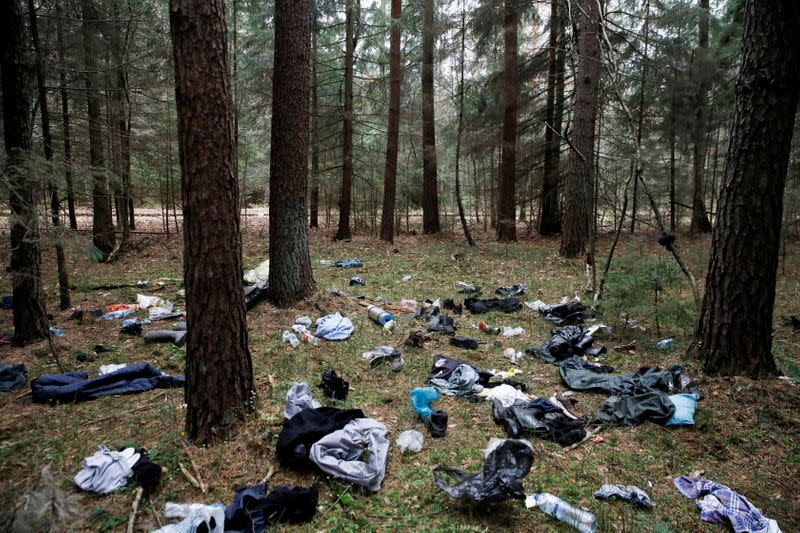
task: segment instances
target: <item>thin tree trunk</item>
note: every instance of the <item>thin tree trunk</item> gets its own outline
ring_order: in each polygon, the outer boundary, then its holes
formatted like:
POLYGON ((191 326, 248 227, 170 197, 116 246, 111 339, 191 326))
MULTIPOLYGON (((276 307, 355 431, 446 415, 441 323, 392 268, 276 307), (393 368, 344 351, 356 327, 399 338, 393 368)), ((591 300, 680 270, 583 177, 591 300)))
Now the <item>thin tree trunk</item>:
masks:
POLYGON ((694 174, 692 202, 692 218, 690 232, 695 233, 710 233, 712 229, 705 207, 704 196, 704 181, 706 153, 707 117, 707 98, 709 89, 708 72, 711 63, 708 50, 710 13, 709 6, 709 0, 698 0, 700 11, 698 47, 694 58, 693 73, 697 87, 695 107, 696 108, 695 123, 693 128, 694 158, 693 166, 694 174))
MULTIPOLYGON (((551 235, 558 234, 561 230, 559 200, 559 182, 558 169, 560 146, 560 131, 555 126, 556 102, 556 89, 558 73, 558 60, 562 29, 559 11, 559 0, 551 0, 548 59, 548 71, 545 116, 545 147, 539 230, 539 235, 551 235)), ((559 74, 563 80, 563 71, 559 74)), ((562 83, 562 100, 563 98, 563 82, 562 83)))
POLYGON ((110 134, 115 140, 114 156, 112 162, 113 171, 121 179, 116 200, 117 215, 118 222, 121 227, 121 239, 113 254, 114 258, 125 253, 130 234, 128 207, 129 209, 130 173, 129 105, 125 60, 126 56, 122 36, 121 24, 118 11, 115 4, 114 9, 114 20, 110 23, 109 40, 113 60, 115 64, 111 71, 115 79, 115 85, 112 95, 112 104, 111 108, 112 124, 110 134))
POLYGON ((227 37, 223 0, 170 0, 170 25, 173 45, 184 217, 184 271, 187 311, 187 336, 185 401, 187 405, 186 430, 189 438, 199 443, 225 437, 231 427, 253 410, 255 394, 243 294, 239 196, 236 165, 232 94, 229 73, 227 37))
POLYGON ((475 243, 471 235, 465 214, 461 195, 460 182, 460 166, 461 144, 463 128, 464 100, 465 41, 466 29, 466 13, 464 0, 462 0, 461 25, 461 45, 460 68, 459 91, 459 104, 458 117, 457 136, 455 154, 455 191, 460 220, 464 234, 469 246, 475 246, 475 243))
POLYGON ((77 222, 75 210, 74 188, 72 174, 71 147, 71 137, 67 85, 66 76, 65 55, 65 49, 63 40, 62 19, 62 0, 57 0, 55 4, 57 24, 57 51, 60 63, 59 73, 63 134, 64 152, 65 176, 67 188, 67 200, 69 224, 71 229, 77 230, 77 222))
POLYGON ((502 138, 502 155, 498 213, 498 228, 497 239, 501 242, 512 242, 516 240, 516 143, 518 90, 517 55, 517 17, 516 0, 505 0, 504 23, 504 116, 502 138))
POLYGON ((43 139, 45 158, 49 166, 48 170, 51 175, 49 182, 51 218, 54 229, 54 245, 56 253, 59 288, 60 308, 63 310, 71 307, 68 276, 63 245, 61 240, 60 229, 61 223, 59 215, 60 203, 55 175, 52 171, 53 154, 52 137, 50 127, 43 54, 40 47, 37 16, 33 0, 28 0, 28 6, 32 41, 36 60, 36 73, 40 106, 43 139))
POLYGON ((97 36, 99 32, 97 10, 92 0, 82 0, 84 60, 88 115, 91 171, 93 175, 93 244, 101 253, 104 261, 115 248, 115 236, 111 205, 105 166, 101 112, 98 94, 98 67, 97 63, 98 49, 97 36))
POLYGON ((268 296, 273 305, 288 306, 312 293, 315 287, 309 253, 306 204, 308 184, 309 96, 311 83, 310 70, 310 32, 311 0, 277 0, 275 10, 275 31, 272 122, 270 164, 269 255, 270 259, 268 296))
POLYGON ((435 136, 434 81, 434 0, 422 0, 423 16, 422 39, 422 67, 421 74, 423 149, 423 234, 435 234, 441 231, 439 215, 438 185, 437 176, 437 160, 435 136))
POLYGON ((778 370, 772 352, 773 318, 782 221, 783 198, 798 99, 800 48, 800 6, 793 0, 747 0, 745 4, 740 72, 737 80, 734 113, 712 241, 705 293, 696 331, 688 353, 702 360, 706 373, 758 377, 777 374, 778 370))
POLYGON ((394 232, 394 216, 396 196, 396 186, 399 134, 400 82, 400 45, 401 29, 400 25, 402 9, 400 0, 392 0, 391 5, 390 62, 390 90, 386 158, 384 177, 383 200, 380 237, 384 241, 393 242, 394 232))
POLYGON ((354 7, 353 2, 358 0, 346 0, 345 68, 344 95, 343 124, 343 167, 339 206, 339 222, 337 231, 333 240, 347 240, 351 239, 350 221, 352 194, 353 164, 353 70, 355 41, 354 34, 354 7))
MULTIPOLYGON (((645 6, 644 35, 644 49, 642 61, 642 70, 639 90, 640 92, 636 141, 637 145, 637 152, 641 152, 642 135, 643 123, 645 111, 645 101, 644 97, 647 77, 649 38, 649 30, 650 0, 646 0, 645 6)), ((634 235, 637 216, 638 183, 640 179, 643 169, 641 164, 635 166, 634 170, 636 174, 634 179, 633 206, 631 217, 630 233, 634 235)))
POLYGON ((675 101, 673 96, 671 115, 670 136, 670 231, 675 232, 677 226, 676 215, 676 183, 675 179, 676 169, 676 159, 675 155, 676 149, 676 136, 677 138, 675 115, 676 111, 675 106, 675 101))
POLYGON ((572 148, 569 158, 569 169, 566 176, 564 210, 562 217, 562 229, 560 254, 565 257, 576 257, 586 252, 592 233, 592 195, 594 179, 594 136, 600 73, 600 48, 598 34, 600 16, 598 0, 580 0, 578 4, 580 12, 579 57, 575 83, 574 124, 571 137, 572 148))
POLYGON ((318 98, 318 44, 317 40, 318 26, 318 16, 317 0, 312 0, 312 33, 311 35, 312 45, 311 54, 312 71, 311 88, 312 95, 311 126, 311 184, 310 207, 310 228, 318 228, 319 208, 319 139, 318 141, 320 122, 319 118, 320 112, 318 98))
POLYGON ((712 174, 711 196, 709 209, 712 217, 714 216, 715 202, 717 195, 717 180, 718 158, 720 131, 721 127, 717 127, 715 139, 714 156, 714 160, 712 174))

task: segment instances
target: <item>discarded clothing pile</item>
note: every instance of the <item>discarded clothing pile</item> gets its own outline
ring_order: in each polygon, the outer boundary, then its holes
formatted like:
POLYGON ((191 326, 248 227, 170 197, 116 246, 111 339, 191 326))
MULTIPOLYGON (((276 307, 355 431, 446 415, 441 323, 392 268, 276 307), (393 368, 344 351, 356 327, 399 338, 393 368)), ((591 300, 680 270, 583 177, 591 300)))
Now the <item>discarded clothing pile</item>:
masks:
POLYGON ((629 485, 621 485, 603 484, 599 490, 594 493, 595 499, 606 500, 616 498, 629 503, 636 507, 643 509, 654 509, 655 505, 647 493, 635 486, 629 485))
POLYGON ((478 383, 480 378, 477 368, 460 359, 447 357, 442 355, 435 355, 431 371, 427 378, 427 382, 443 394, 449 396, 469 396, 482 392, 483 386, 478 383))
POLYGON ((351 268, 362 267, 365 263, 360 259, 354 258, 352 259, 342 260, 335 262, 335 267, 346 268, 351 268))
POLYGON ((81 370, 63 374, 42 375, 31 382, 32 396, 33 401, 38 403, 55 402, 76 402, 93 400, 105 396, 135 394, 159 388, 183 387, 186 379, 182 376, 173 376, 166 374, 149 364, 141 363, 136 363, 96 378, 89 379, 86 371, 81 370))
POLYGON ((777 533, 781 531, 776 521, 766 517, 746 498, 735 492, 726 486, 706 479, 681 476, 674 479, 674 485, 683 496, 697 499, 696 504, 700 509, 701 520, 708 523, 727 525, 736 533, 744 532, 761 533, 777 533))
POLYGON ((411 407, 425 424, 433 438, 439 438, 443 437, 446 431, 448 422, 448 415, 443 411, 433 409, 432 402, 442 399, 439 393, 434 387, 414 388, 410 394, 411 407))
POLYGON ((553 403, 545 399, 540 398, 532 400, 515 399, 511 404, 505 404, 499 399, 493 399, 492 414, 495 423, 503 426, 508 436, 512 438, 518 438, 528 434, 566 446, 582 441, 586 435, 585 427, 588 422, 583 418, 577 418, 553 403))
POLYGON ((316 404, 311 397, 307 384, 299 383, 293 386, 287 395, 286 417, 276 445, 276 453, 281 465, 295 469, 306 469, 315 466, 327 474, 350 482, 372 491, 378 491, 384 477, 389 445, 387 428, 375 420, 365 417, 361 409, 340 409, 329 407, 312 407, 316 404))
POLYGON ((0 361, 0 391, 11 391, 22 387, 27 380, 27 369, 24 364, 12 365, 4 361, 0 361))
POLYGON ((554 323, 559 326, 582 324, 587 319, 593 316, 592 310, 577 299, 569 301, 565 298, 560 303, 554 304, 546 304, 539 300, 532 302, 527 302, 526 306, 541 313, 545 319, 554 323))
POLYGON ((606 352, 606 348, 602 346, 593 346, 594 339, 590 330, 584 331, 580 326, 570 325, 551 331, 551 338, 538 347, 530 347, 525 350, 527 354, 534 356, 545 362, 554 363, 570 357, 586 355, 597 356, 606 352))
POLYGON ((41 469, 40 476, 35 486, 25 492, 16 504, 11 506, 11 511, 0 516, 0 531, 13 533, 69 531, 74 528, 75 522, 79 520, 83 514, 80 503, 82 496, 72 491, 68 493, 60 488, 61 484, 54 479, 48 464, 41 469))
POLYGON ((117 452, 111 451, 104 445, 100 445, 97 452, 84 459, 83 467, 74 478, 75 484, 84 491, 107 494, 115 491, 127 484, 128 479, 133 475, 142 487, 149 491, 157 487, 161 479, 161 467, 150 461, 144 450, 137 450, 133 448, 127 448, 117 452))
POLYGON ((247 271, 243 274, 245 310, 249 310, 253 307, 267 296, 269 269, 269 260, 267 259, 253 269, 247 271))
POLYGON ((364 360, 369 362, 371 368, 376 368, 384 364, 389 364, 391 369, 396 372, 399 372, 403 367, 405 363, 401 353, 392 347, 388 346, 380 346, 368 352, 363 353, 362 357, 364 360))
POLYGON ((426 328, 428 332, 436 332, 448 335, 454 335, 456 330, 455 320, 451 317, 446 315, 429 315, 426 322, 426 328))
MULTIPOLYGON (((681 401, 681 412, 676 414, 676 405, 668 394, 694 389, 694 383, 679 365, 663 371, 656 367, 644 367, 634 374, 616 375, 598 374, 589 369, 560 366, 559 370, 562 380, 570 389, 588 391, 597 390, 612 394, 595 416, 598 422, 619 424, 627 426, 638 425, 648 420, 661 425, 687 425, 683 423, 672 423, 692 419, 695 405, 681 401)), ((696 402, 697 396, 693 395, 696 402)))
POLYGON ((518 311, 521 307, 520 301, 514 297, 499 299, 489 299, 467 298, 464 301, 464 307, 474 314, 481 314, 493 311, 500 311, 510 313, 518 311))
POLYGON ((466 500, 477 503, 487 503, 504 501, 510 499, 525 499, 522 483, 523 478, 529 473, 533 460, 533 449, 529 442, 522 440, 492 438, 484 453, 485 463, 481 472, 473 474, 457 469, 439 466, 433 470, 434 479, 438 487, 454 498, 466 500))
POLYGON ((505 297, 519 296, 525 294, 527 290, 527 286, 523 284, 516 284, 509 288, 504 287, 500 287, 495 290, 495 294, 505 297))
POLYGON ((316 322, 316 336, 328 340, 336 341, 337 340, 347 340, 353 333, 355 328, 350 319, 341 315, 339 312, 320 317, 316 322))

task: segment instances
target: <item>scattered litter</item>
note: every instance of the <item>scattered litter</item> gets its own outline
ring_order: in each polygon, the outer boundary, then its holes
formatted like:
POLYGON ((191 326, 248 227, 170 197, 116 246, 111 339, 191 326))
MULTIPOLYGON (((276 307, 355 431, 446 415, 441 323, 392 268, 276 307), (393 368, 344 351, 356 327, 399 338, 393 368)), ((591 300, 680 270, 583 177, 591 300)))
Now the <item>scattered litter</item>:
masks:
POLYGON ((84 316, 84 311, 80 309, 74 309, 70 316, 67 320, 73 320, 81 322, 83 320, 84 316))
POLYGON ((360 259, 352 258, 354 259, 341 260, 336 262, 335 265, 336 267, 345 268, 353 268, 360 267, 364 266, 364 262, 360 259))
POLYGON ((49 330, 50 335, 54 337, 63 337, 65 333, 63 329, 58 328, 51 326, 49 330))
POLYGON ((75 484, 84 491, 108 494, 117 490, 127 484, 127 479, 133 475, 132 468, 140 458, 140 454, 133 448, 127 448, 119 452, 110 451, 106 446, 101 444, 93 455, 84 459, 83 468, 74 478, 75 484))
POLYGON ((258 283, 259 281, 268 279, 270 262, 268 259, 259 264, 253 269, 246 271, 243 275, 243 280, 245 284, 250 285, 258 283))
POLYGON ((312 445, 323 437, 346 426, 352 420, 365 417, 361 409, 341 409, 330 407, 320 407, 318 408, 306 408, 284 422, 275 447, 277 457, 281 466, 297 469, 301 469, 313 466, 309 459, 309 450, 312 445))
POLYGON ((427 381, 443 394, 450 396, 465 396, 480 393, 484 387, 478 384, 479 376, 476 368, 462 360, 453 358, 450 358, 440 355, 435 356, 431 371, 428 377, 427 381))
POLYGON ((365 286, 366 284, 364 279, 360 277, 352 277, 349 282, 349 286, 365 286))
POLYGON ((400 449, 401 453, 405 453, 407 450, 417 454, 422 449, 424 440, 423 435, 415 430, 407 430, 402 432, 401 432, 395 442, 400 449))
POLYGON ((234 495, 233 502, 224 509, 224 519, 225 531, 258 532, 264 531, 267 526, 280 522, 298 524, 311 521, 316 513, 319 496, 317 487, 296 487, 280 486, 266 494, 266 483, 261 483, 251 487, 245 487, 237 490, 234 495))
POLYGON ((503 326, 502 337, 512 337, 524 334, 525 330, 521 327, 511 327, 503 326))
POLYGON ((345 340, 351 336, 355 329, 349 318, 343 316, 338 312, 319 318, 316 322, 316 336, 328 340, 345 340))
POLYGON ((4 361, 0 361, 0 391, 11 391, 22 387, 27 380, 27 369, 24 364, 14 365, 8 363, 4 361))
POLYGON ((505 297, 518 296, 525 294, 528 288, 525 284, 516 284, 510 288, 500 287, 495 290, 495 294, 505 297))
POLYGON ((531 444, 525 440, 507 439, 502 441, 488 454, 481 472, 473 474, 457 469, 439 466, 433 470, 434 479, 438 487, 454 498, 480 503, 500 502, 510 499, 525 499, 521 480, 529 473, 533 460, 533 450, 531 444))
POLYGON ((288 344, 293 348, 299 348, 300 342, 296 335, 288 330, 283 330, 281 339, 284 343, 288 344))
POLYGON ((310 388, 308 384, 304 382, 298 382, 293 384, 287 393, 286 398, 286 405, 284 411, 284 418, 289 419, 305 409, 314 409, 320 407, 319 403, 313 400, 310 388))
POLYGON ((512 348, 508 348, 503 352, 504 357, 508 358, 513 364, 517 364, 522 357, 523 356, 523 352, 516 351, 512 348))
POLYGON ((411 275, 405 275, 401 278, 401 282, 407 282, 412 280, 413 276, 411 275))
POLYGON ((404 345, 411 347, 418 348, 424 348, 424 343, 427 342, 433 341, 433 337, 428 333, 422 330, 412 330, 407 338, 404 342, 404 345))
POLYGON ((412 299, 401 299, 398 305, 399 307, 414 313, 417 310, 418 304, 416 300, 412 299))
POLYGON ((481 292, 481 287, 462 281, 458 281, 456 284, 459 288, 457 292, 460 294, 463 294, 475 297, 479 296, 481 292))
POLYGON ((454 335, 456 330, 455 320, 451 317, 446 315, 441 315, 437 316, 433 315, 429 315, 426 324, 426 328, 428 332, 436 332, 448 335, 454 335))
POLYGON ((32 532, 30 531, 49 532, 69 531, 80 519, 84 514, 80 505, 81 495, 77 493, 67 493, 60 488, 61 483, 54 480, 49 464, 41 468, 39 479, 33 487, 23 494, 18 503, 12 507, 12 511, 7 515, 0 518, 0 530, 15 533, 32 532))
POLYGON ((371 418, 357 418, 339 430, 326 435, 312 445, 310 451, 310 459, 324 472, 336 478, 350 482, 374 492, 379 490, 385 474, 389 443, 386 437, 388 430, 384 425, 371 418))
POLYGON ((266 298, 269 284, 268 279, 262 279, 251 285, 246 285, 243 289, 245 308, 248 311, 261 301, 266 298))
POLYGON ((320 259, 319 262, 320 265, 325 266, 334 266, 335 264, 336 263, 332 260, 326 259, 320 259))
POLYGON ((4 295, 0 301, 0 309, 7 310, 12 310, 13 308, 13 295, 4 295))
POLYGON ((31 381, 32 397, 33 401, 37 403, 59 402, 64 403, 87 401, 106 396, 134 394, 151 390, 155 388, 165 388, 184 387, 186 379, 182 376, 171 376, 146 363, 134 363, 114 372, 95 378, 89 379, 87 372, 82 370, 63 374, 45 374, 31 381))
POLYGON ((525 402, 529 401, 530 399, 527 395, 510 385, 506 384, 499 384, 501 385, 484 390, 480 395, 489 400, 495 401, 495 400, 505 407, 509 407, 518 400, 525 402))
POLYGON ((599 435, 594 438, 593 443, 594 445, 598 445, 605 441, 605 436, 603 435, 599 435))
POLYGON ((374 322, 382 326, 386 330, 393 330, 397 320, 395 316, 381 308, 375 305, 369 305, 367 308, 369 318, 374 322))
POLYGON ((665 350, 674 347, 674 339, 671 338, 667 338, 660 341, 655 344, 655 348, 661 350, 665 350))
POLYGON ((349 391, 349 383, 338 375, 332 368, 329 368, 324 371, 321 382, 319 386, 327 397, 336 400, 341 401, 345 400, 349 391))
POLYGON ((126 319, 122 322, 121 333, 134 336, 138 336, 141 335, 143 329, 142 326, 152 322, 149 320, 141 320, 137 318, 132 319, 126 319))
POLYGON ((126 318, 127 317, 134 312, 132 309, 122 309, 114 311, 110 311, 102 315, 103 320, 110 320, 126 318))
POLYGON ((137 304, 140 309, 147 309, 151 307, 157 307, 162 305, 166 302, 158 296, 150 296, 142 294, 137 294, 137 304))
POLYGON ((128 365, 126 362, 121 364, 111 364, 101 365, 98 370, 98 375, 102 376, 108 374, 112 373, 127 367, 128 365))
POLYGON ((598 356, 606 352, 606 348, 602 346, 593 346, 594 338, 589 332, 576 325, 570 325, 551 331, 551 338, 539 346, 527 348, 526 353, 534 356, 545 362, 554 363, 578 355, 585 355, 598 356))
POLYGON ((95 354, 97 354, 109 352, 114 352, 117 350, 113 347, 108 347, 99 344, 94 346, 93 350, 95 354))
POLYGON ((434 387, 425 387, 423 388, 414 388, 410 393, 410 398, 412 409, 423 419, 429 417, 433 412, 432 402, 442 399, 439 393, 434 387))
POLYGON ((182 519, 180 522, 168 525, 154 531, 153 533, 191 533, 203 531, 210 533, 223 533, 225 524, 225 507, 220 504, 207 505, 196 503, 182 503, 166 502, 163 512, 165 519, 182 519))
POLYGON ((472 325, 481 331, 492 334, 498 335, 502 332, 501 328, 497 327, 492 327, 482 320, 480 320, 476 325, 472 325))
POLYGON ((165 301, 157 306, 149 308, 149 317, 151 320, 165 317, 169 315, 172 315, 174 307, 173 303, 169 301, 165 301))
POLYGON ((506 406, 499 400, 493 400, 492 415, 495 423, 504 427, 507 435, 512 438, 518 438, 529 434, 567 446, 581 442, 586 436, 585 426, 587 421, 583 419, 572 420, 560 407, 547 400, 539 398, 532 400, 514 400, 512 404, 506 406))
POLYGON ((521 305, 518 299, 514 297, 500 299, 486 299, 468 298, 464 300, 464 305, 472 314, 481 314, 496 310, 508 313, 519 311, 521 305))
POLYGON ((184 345, 186 340, 187 331, 157 330, 144 332, 143 338, 146 343, 166 343, 170 342, 179 347, 184 345))
POLYGON ((444 437, 448 423, 448 416, 446 412, 440 410, 436 410, 431 415, 424 419, 427 428, 430 434, 434 438, 440 438, 444 437))
POLYGON ((83 352, 81 352, 76 355, 76 361, 79 362, 93 362, 95 361, 95 357, 89 355, 83 352))
POLYGON ((655 505, 647 493, 635 486, 629 485, 622 485, 604 484, 594 495, 595 499, 605 500, 615 498, 622 500, 642 509, 654 509, 655 505))
POLYGON ((405 362, 400 352, 389 346, 379 346, 371 351, 363 353, 362 358, 369 362, 371 368, 375 368, 385 363, 389 363, 392 370, 396 372, 401 370, 404 366, 405 362))
POLYGON ((597 521, 595 515, 588 510, 583 508, 577 508, 565 501, 548 493, 536 493, 529 496, 525 499, 525 504, 527 508, 537 507, 546 514, 560 521, 572 526, 581 533, 595 533, 597 529, 597 521))
POLYGON ((293 331, 299 335, 304 340, 315 346, 320 346, 320 339, 312 334, 305 325, 295 323, 291 327, 293 331))
POLYGON ((591 310, 577 298, 570 301, 565 296, 559 304, 546 304, 539 300, 531 302, 526 302, 526 306, 542 314, 546 320, 553 322, 559 326, 582 324, 586 319, 591 318, 593 314, 591 310))
POLYGON ((702 521, 714 524, 728 525, 737 533, 743 532, 764 533, 779 533, 780 529, 776 521, 766 517, 746 498, 724 485, 705 479, 680 476, 674 479, 674 485, 684 497, 697 499, 696 504, 701 509, 700 516, 702 521))
POLYGON ((443 304, 443 309, 452 311, 456 315, 460 316, 463 312, 463 304, 457 304, 451 299, 446 299, 443 304))
POLYGON ((296 319, 294 323, 295 324, 296 324, 304 326, 309 329, 313 323, 312 319, 310 317, 306 316, 302 316, 297 318, 296 319))
POLYGON ((450 339, 449 344, 452 346, 460 348, 473 350, 478 349, 479 346, 476 340, 468 337, 462 336, 455 336, 450 339))
POLYGON ((694 393, 683 393, 681 394, 671 395, 667 398, 672 402, 675 407, 675 411, 671 418, 664 424, 668 427, 685 426, 689 426, 694 425, 694 414, 695 414, 698 395, 694 393))

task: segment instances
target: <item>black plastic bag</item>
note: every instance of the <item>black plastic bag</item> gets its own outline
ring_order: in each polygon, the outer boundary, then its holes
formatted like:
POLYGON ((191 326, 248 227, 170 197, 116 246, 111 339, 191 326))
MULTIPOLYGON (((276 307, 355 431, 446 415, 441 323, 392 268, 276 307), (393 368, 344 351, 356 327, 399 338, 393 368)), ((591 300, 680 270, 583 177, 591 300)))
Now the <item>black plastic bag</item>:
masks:
POLYGON ((333 368, 328 368, 323 374, 321 383, 319 386, 323 391, 326 396, 334 400, 344 401, 349 393, 349 382, 338 376, 333 368))
POLYGON ((525 499, 522 481, 530 470, 533 460, 533 451, 529 443, 520 440, 506 439, 490 452, 484 463, 483 470, 475 475, 462 470, 440 466, 433 470, 434 479, 438 487, 454 498, 480 503, 500 502, 511 499, 525 499))
POLYGON ((432 438, 443 438, 447 428, 448 420, 448 416, 446 412, 440 410, 436 410, 429 416, 425 419, 425 423, 430 433, 432 438))
POLYGON ((460 336, 455 336, 450 339, 449 345, 456 347, 473 350, 478 348, 478 342, 474 339, 468 337, 460 336))
POLYGON ((482 314, 490 311, 497 310, 509 313, 516 312, 521 308, 521 304, 517 298, 513 297, 499 299, 488 299, 466 298, 463 305, 473 314, 482 314))

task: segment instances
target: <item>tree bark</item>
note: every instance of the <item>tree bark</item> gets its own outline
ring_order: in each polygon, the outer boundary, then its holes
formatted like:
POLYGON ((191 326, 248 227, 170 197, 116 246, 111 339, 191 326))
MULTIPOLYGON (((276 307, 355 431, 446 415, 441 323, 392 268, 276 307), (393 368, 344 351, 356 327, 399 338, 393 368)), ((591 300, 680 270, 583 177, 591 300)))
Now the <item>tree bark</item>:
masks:
POLYGON ((320 112, 318 102, 318 44, 317 40, 318 24, 318 15, 317 0, 312 0, 312 47, 311 51, 312 55, 312 70, 311 89, 312 93, 311 128, 311 184, 310 207, 310 221, 309 226, 312 228, 319 228, 319 144, 318 140, 320 123, 319 116, 320 112))
MULTIPOLYGON (((648 56, 649 40, 649 31, 650 1, 646 0, 645 6, 644 35, 644 49, 642 61, 642 70, 639 91, 640 92, 639 99, 636 140, 637 146, 637 152, 641 153, 642 134, 645 111, 645 90, 647 79, 648 56)), ((634 176, 633 208, 631 215, 631 220, 630 233, 634 235, 637 218, 638 201, 638 184, 642 174, 643 168, 640 161, 638 165, 634 165, 635 178, 634 176)))
POLYGON ((733 122, 725 162, 716 223, 713 232, 705 294, 693 343, 689 349, 690 354, 703 360, 705 372, 713 374, 759 377, 778 373, 772 353, 772 323, 782 219, 783 196, 798 98, 800 47, 800 6, 793 0, 746 0, 740 71, 737 81, 733 122))
POLYGON ((187 406, 186 430, 190 439, 202 443, 224 435, 253 408, 255 394, 243 295, 239 194, 236 169, 232 94, 230 81, 224 0, 170 0, 170 21, 174 58, 184 222, 184 271, 187 311, 187 334, 185 399, 187 406))
POLYGON ((422 67, 421 71, 423 158, 423 234, 435 234, 441 231, 439 212, 437 171, 437 160, 435 134, 434 73, 434 0, 422 0, 423 15, 422 38, 422 67))
POLYGON ((88 115, 91 171, 93 175, 93 244, 102 254, 104 261, 115 248, 115 236, 111 204, 105 167, 103 135, 103 124, 98 93, 99 88, 97 59, 98 55, 97 35, 99 31, 98 15, 93 0, 82 0, 84 60, 88 115))
MULTIPOLYGON (((541 211, 539 223, 539 235, 555 235, 561 231, 559 199, 559 182, 558 167, 560 155, 560 128, 555 127, 556 103, 556 88, 558 75, 563 80, 563 69, 559 74, 558 67, 559 46, 561 42, 561 17, 559 13, 559 0, 551 0, 548 59, 548 71, 545 116, 545 145, 543 177, 541 200, 541 211)), ((562 99, 563 97, 563 81, 562 82, 562 99)))
POLYGON ((310 61, 310 32, 311 0, 277 0, 275 7, 275 35, 270 169, 269 249, 270 265, 268 295, 270 301, 277 306, 288 306, 309 295, 315 288, 309 252, 306 206, 308 183, 310 61))
POLYGON ((10 209, 11 262, 10 269, 12 282, 14 334, 12 345, 21 346, 48 336, 48 330, 41 274, 41 258, 36 210, 35 188, 28 165, 32 146, 30 122, 29 77, 30 66, 27 62, 24 29, 21 6, 17 0, 0 1, 0 71, 2 86, 3 124, 6 159, 5 174, 8 180, 10 209))
POLYGON ((516 146, 518 83, 517 62, 517 28, 518 20, 516 0, 505 0, 504 5, 504 110, 501 173, 499 196, 497 240, 501 242, 511 242, 516 240, 516 146))
POLYGON ((77 222, 75 210, 74 189, 72 174, 71 147, 71 135, 66 75, 65 56, 66 55, 63 41, 62 18, 62 0, 57 0, 55 4, 55 8, 57 23, 57 51, 60 63, 59 74, 64 152, 65 177, 67 189, 67 202, 69 223, 70 229, 77 230, 77 222))
POLYGON ((564 210, 562 217, 562 229, 560 254, 565 257, 576 257, 585 252, 592 233, 592 196, 594 176, 594 157, 595 127, 600 71, 600 47, 598 35, 600 13, 597 0, 579 0, 578 5, 580 12, 579 58, 575 83, 574 119, 571 138, 572 150, 570 151, 568 171, 566 176, 564 210))
POLYGON ((457 135, 455 154, 455 191, 460 220, 465 237, 469 246, 474 247, 475 243, 471 235, 469 227, 467 222, 461 194, 460 177, 460 168, 461 146, 463 128, 464 100, 465 46, 466 24, 466 13, 464 0, 462 0, 461 19, 461 39, 460 72, 459 87, 458 91, 459 99, 457 135))
POLYGON ((400 87, 400 43, 401 31, 400 22, 402 10, 401 5, 401 0, 391 0, 390 66, 390 90, 386 158, 384 177, 383 200, 380 235, 381 240, 393 243, 394 231, 394 216, 396 196, 396 184, 398 153, 399 135, 400 87))
POLYGON ((693 174, 692 217, 690 231, 694 233, 711 233, 712 227, 706 211, 704 199, 704 185, 705 163, 707 147, 707 99, 709 88, 709 71, 711 66, 708 48, 709 34, 709 21, 710 15, 709 0, 699 0, 700 16, 698 27, 698 48, 695 54, 693 65, 693 73, 696 78, 697 88, 695 107, 696 107, 695 123, 692 132, 694 148, 693 174))
POLYGON ((111 74, 114 80, 114 86, 112 90, 112 98, 111 115, 112 119, 111 136, 114 140, 114 146, 112 164, 113 171, 120 180, 120 184, 115 199, 117 218, 122 231, 120 241, 114 252, 115 257, 125 253, 130 233, 130 226, 128 210, 129 206, 130 180, 130 139, 129 135, 130 113, 128 98, 127 77, 125 62, 125 47, 122 36, 122 25, 116 5, 114 3, 113 18, 109 25, 108 33, 112 59, 114 63, 111 74))
POLYGON ((354 34, 354 0, 346 0, 345 67, 343 125, 343 166, 339 205, 339 221, 334 240, 347 240, 351 239, 350 221, 352 190, 353 166, 353 77, 355 41, 354 34))
POLYGON ((59 231, 61 224, 59 213, 60 203, 57 184, 52 166, 53 156, 52 137, 50 128, 49 109, 47 98, 44 62, 39 40, 37 16, 33 0, 28 0, 28 6, 32 40, 36 61, 36 72, 45 158, 48 163, 50 197, 51 219, 55 232, 53 239, 56 256, 59 286, 59 306, 63 311, 71 306, 67 268, 63 245, 59 231))

